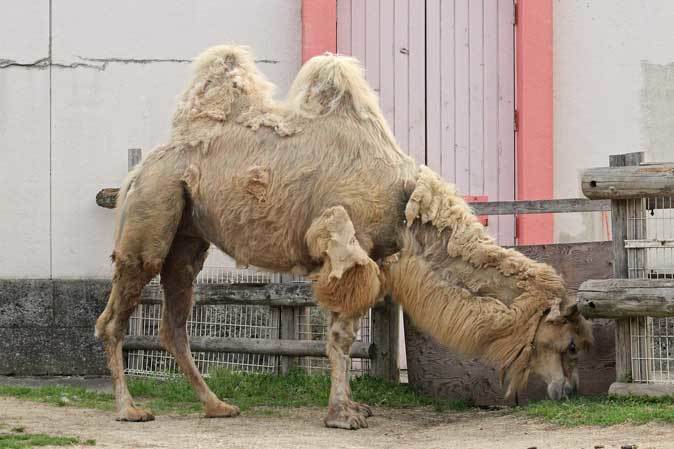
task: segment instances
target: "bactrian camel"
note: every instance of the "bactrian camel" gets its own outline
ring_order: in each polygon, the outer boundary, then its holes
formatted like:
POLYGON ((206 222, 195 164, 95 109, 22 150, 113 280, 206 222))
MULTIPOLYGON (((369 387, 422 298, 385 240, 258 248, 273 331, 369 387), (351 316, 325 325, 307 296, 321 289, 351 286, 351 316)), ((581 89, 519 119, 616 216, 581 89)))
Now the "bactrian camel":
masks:
POLYGON ((173 118, 170 142, 155 149, 125 180, 117 199, 113 286, 107 306, 96 323, 96 334, 104 340, 120 420, 145 421, 153 419, 152 413, 133 404, 123 373, 122 343, 129 316, 138 304, 142 288, 159 273, 165 294, 160 337, 201 399, 207 417, 237 416, 239 409, 220 400, 204 382, 192 359, 185 325, 192 306, 193 282, 212 243, 242 265, 304 275, 312 279, 315 298, 330 314, 327 347, 332 380, 326 426, 350 429, 365 427, 370 408, 351 399, 348 376, 350 351, 360 316, 385 295, 390 294, 419 327, 455 350, 478 355, 500 368, 509 395, 524 385, 531 371, 546 380, 550 398, 560 399, 575 389, 577 352, 591 345, 591 331, 566 292, 563 281, 552 268, 496 244, 452 186, 425 166, 419 166, 398 147, 356 59, 328 54, 312 58, 301 69, 284 102, 272 100, 273 85, 259 72, 248 49, 237 46, 219 46, 208 49, 194 61, 194 76, 180 98, 173 118))

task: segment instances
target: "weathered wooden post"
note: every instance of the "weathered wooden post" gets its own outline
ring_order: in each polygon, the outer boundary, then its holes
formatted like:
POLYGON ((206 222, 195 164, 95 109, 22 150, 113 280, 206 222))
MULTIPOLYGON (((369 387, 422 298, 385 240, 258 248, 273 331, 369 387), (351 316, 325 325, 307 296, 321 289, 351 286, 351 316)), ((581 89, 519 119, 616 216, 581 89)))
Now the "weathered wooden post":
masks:
MULTIPOLYGON (((277 319, 278 327, 278 334, 277 338, 284 340, 294 340, 298 339, 298 322, 297 317, 298 311, 298 307, 292 306, 282 306, 277 308, 272 309, 273 316, 277 319)), ((297 358, 288 356, 279 356, 278 365, 280 374, 286 374, 297 365, 297 358)), ((292 282, 293 276, 289 274, 280 274, 280 283, 292 282)))
MULTIPOLYGON (((618 279, 629 277, 628 256, 625 242, 627 238, 629 213, 627 200, 622 199, 617 200, 611 200, 611 207, 612 235, 614 258, 614 277, 618 279)), ((616 339, 616 378, 618 382, 630 381, 632 376, 631 361, 630 318, 616 319, 615 335, 616 339)), ((643 160, 643 152, 636 152, 627 154, 611 155, 609 159, 609 167, 615 167, 639 165, 643 160)))
POLYGON ((668 347, 658 346, 658 339, 668 338, 653 333, 651 322, 659 317, 674 317, 674 286, 667 278, 667 271, 672 269, 666 265, 653 265, 654 261, 647 260, 647 250, 664 251, 674 247, 668 233, 658 234, 659 225, 649 229, 647 222, 660 221, 664 218, 649 218, 646 211, 650 208, 652 216, 656 209, 668 209, 673 206, 664 204, 658 205, 658 197, 674 196, 674 163, 642 164, 643 153, 632 153, 624 155, 610 156, 610 167, 588 169, 582 176, 582 191, 589 199, 610 199, 612 206, 614 265, 616 280, 589 280, 581 285, 578 295, 578 302, 581 313, 589 318, 611 318, 616 320, 616 374, 617 382, 611 385, 609 392, 617 394, 671 394, 674 389, 669 370, 670 353, 668 347), (652 389, 653 371, 660 371, 662 385, 652 389), (663 374, 663 361, 667 367, 663 374))
POLYGON ((142 158, 142 149, 138 148, 130 148, 132 149, 128 149, 128 171, 130 171, 137 165, 141 162, 142 158))
POLYGON ((379 304, 371 309, 372 331, 372 341, 374 344, 376 354, 371 361, 371 375, 382 378, 395 382, 399 380, 399 375, 397 363, 398 353, 399 325, 399 306, 393 302, 391 298, 387 296, 382 304, 379 304))
MULTIPOLYGON (((296 318, 297 312, 297 307, 287 306, 279 307, 279 338, 285 340, 297 340, 297 322, 296 318)), ((279 370, 280 374, 287 374, 290 370, 296 366, 296 357, 280 356, 279 363, 279 370)))

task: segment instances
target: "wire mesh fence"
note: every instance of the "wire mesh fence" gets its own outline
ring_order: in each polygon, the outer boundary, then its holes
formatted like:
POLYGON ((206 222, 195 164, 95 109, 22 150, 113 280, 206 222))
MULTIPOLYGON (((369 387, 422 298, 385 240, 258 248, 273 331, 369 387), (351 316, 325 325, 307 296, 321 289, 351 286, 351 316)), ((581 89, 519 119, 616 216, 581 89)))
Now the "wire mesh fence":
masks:
MULTIPOLYGON (((278 339, 280 334, 281 316, 279 308, 263 305, 195 304, 187 323, 188 336, 200 337, 278 339)), ((195 362, 202 375, 207 376, 214 369, 224 368, 236 371, 278 373, 280 366, 280 356, 240 353, 192 352, 195 362)), ((176 375, 180 372, 173 357, 165 350, 129 350, 126 355, 126 374, 133 376, 163 378, 176 375)), ((249 270, 236 270, 220 267, 205 267, 196 279, 196 284, 209 284, 256 283, 263 284, 283 282, 305 282, 302 278, 274 273, 262 273, 249 270)), ((321 308, 305 305, 296 311, 295 338, 307 340, 325 340, 327 329, 327 318, 321 308)), ((142 304, 135 310, 129 321, 128 334, 134 336, 159 336, 162 308, 162 304, 142 304)), ((298 357, 296 365, 309 372, 329 372, 329 363, 326 357, 298 357)), ((159 278, 154 278, 145 290, 144 295, 160 302, 164 298, 159 278)), ((358 340, 370 342, 370 322, 369 313, 362 320, 358 340)), ((354 358, 352 362, 352 371, 356 376, 369 370, 369 360, 354 358)))
MULTIPOLYGON (((629 278, 656 279, 674 279, 674 197, 666 197, 640 198, 627 200, 627 237, 625 244, 627 249, 629 278)), ((633 382, 652 383, 674 383, 674 317, 661 318, 645 317, 631 317, 630 322, 630 336, 632 360, 632 378, 633 382)))
MULTIPOLYGON (((306 307, 299 311, 297 328, 299 339, 308 340, 326 340, 328 318, 326 313, 322 309, 315 307, 306 307)), ((298 361, 298 366, 310 373, 324 373, 329 371, 329 359, 322 357, 300 357, 298 361)), ((370 311, 366 315, 361 318, 360 326, 356 339, 356 341, 370 342, 370 311)), ((351 371, 353 375, 362 375, 369 371, 369 359, 351 358, 351 371)))

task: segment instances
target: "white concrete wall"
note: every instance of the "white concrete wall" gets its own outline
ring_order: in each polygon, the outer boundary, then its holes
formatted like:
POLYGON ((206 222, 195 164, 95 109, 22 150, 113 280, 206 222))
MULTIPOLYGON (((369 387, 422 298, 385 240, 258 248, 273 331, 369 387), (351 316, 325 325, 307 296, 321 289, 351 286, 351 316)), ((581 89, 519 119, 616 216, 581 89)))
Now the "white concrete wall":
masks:
MULTIPOLYGON (((145 156, 154 146, 166 142, 174 101, 189 77, 189 60, 211 45, 230 42, 251 45, 262 69, 279 87, 279 94, 284 94, 301 64, 300 0, 191 0, 122 0, 94 2, 70 0, 51 0, 51 11, 48 0, 24 2, 1 2, 0 53, 0 277, 109 277, 113 227, 112 211, 97 207, 93 198, 100 188, 119 185, 127 170, 127 148, 142 148, 145 156)), ((208 261, 212 264, 228 263, 221 257, 208 261)))
MULTIPOLYGON (((579 178, 582 169, 594 166, 607 166, 609 154, 644 151, 648 161, 674 161, 674 0, 554 0, 554 116, 555 198, 581 197, 579 178)), ((608 238, 600 213, 590 214, 557 214, 555 219, 556 237, 561 242, 600 240, 608 238)))
POLYGON ((48 0, 25 2, 19 7, 17 2, 0 2, 0 16, 3 22, 0 28, 0 276, 44 277, 50 273, 50 205, 49 84, 49 71, 44 67, 35 69, 18 66, 13 64, 31 64, 48 56, 49 32, 48 0))

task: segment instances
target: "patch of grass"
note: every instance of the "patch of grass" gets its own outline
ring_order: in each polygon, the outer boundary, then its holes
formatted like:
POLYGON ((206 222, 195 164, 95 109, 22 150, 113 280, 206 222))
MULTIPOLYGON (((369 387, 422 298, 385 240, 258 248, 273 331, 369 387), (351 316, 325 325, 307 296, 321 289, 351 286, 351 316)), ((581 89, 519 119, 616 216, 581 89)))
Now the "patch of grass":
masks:
MULTIPOLYGON (((271 414, 280 407, 327 406, 331 379, 326 375, 311 375, 299 370, 295 370, 284 376, 269 374, 238 373, 226 370, 218 370, 205 380, 220 398, 237 405, 243 410, 248 410, 256 407, 260 408, 260 413, 271 414)), ((468 409, 465 402, 436 400, 415 392, 407 385, 394 383, 366 376, 351 380, 354 400, 374 406, 397 408, 421 406, 432 406, 438 411, 468 409)), ((150 408, 155 414, 201 412, 201 406, 192 388, 181 375, 167 380, 143 379, 129 379, 130 392, 139 403, 150 408)), ((114 410, 112 395, 88 391, 80 388, 53 386, 32 388, 28 387, 0 386, 0 396, 10 396, 60 406, 74 406, 104 410, 114 410)))
POLYGON ((20 399, 36 401, 58 406, 74 406, 104 410, 113 410, 114 406, 111 394, 101 393, 75 387, 57 386, 29 387, 0 385, 0 396, 11 396, 20 399))
POLYGON ((533 403, 521 409, 529 416, 541 418, 563 426, 597 425, 606 426, 627 423, 640 424, 655 421, 674 423, 674 398, 670 397, 659 398, 637 397, 617 397, 600 396, 596 397, 579 397, 566 401, 544 401, 533 403))
POLYGON ((66 446, 78 444, 91 445, 95 445, 95 440, 90 440, 82 441, 76 437, 54 436, 43 434, 32 434, 21 433, 17 434, 0 434, 0 449, 20 449, 44 446, 66 446))

